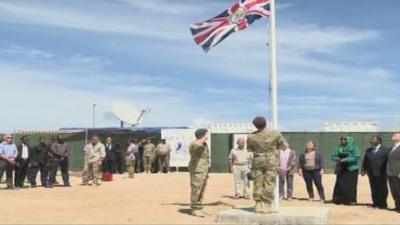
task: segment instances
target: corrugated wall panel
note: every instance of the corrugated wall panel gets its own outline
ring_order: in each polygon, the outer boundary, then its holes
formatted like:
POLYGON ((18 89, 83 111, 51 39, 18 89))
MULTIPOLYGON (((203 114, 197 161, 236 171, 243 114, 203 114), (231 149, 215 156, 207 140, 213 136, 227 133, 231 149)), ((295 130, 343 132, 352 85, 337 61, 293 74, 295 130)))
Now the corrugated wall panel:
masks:
MULTIPOLYGON (((284 132, 283 135, 288 141, 292 149, 296 151, 298 157, 304 151, 306 142, 310 140, 316 142, 317 148, 324 156, 327 172, 334 172, 335 164, 330 158, 332 152, 339 142, 340 137, 349 135, 347 133, 325 132, 284 132)), ((227 157, 227 155, 232 147, 231 134, 212 134, 212 172, 229 172, 229 163, 227 157)), ((365 151, 369 146, 369 138, 376 133, 354 132, 356 133, 351 133, 355 138, 357 145, 360 147, 361 153, 360 165, 365 152, 365 151)), ((384 141, 384 146, 391 146, 391 139, 392 133, 384 132, 386 133, 380 133, 384 141)))

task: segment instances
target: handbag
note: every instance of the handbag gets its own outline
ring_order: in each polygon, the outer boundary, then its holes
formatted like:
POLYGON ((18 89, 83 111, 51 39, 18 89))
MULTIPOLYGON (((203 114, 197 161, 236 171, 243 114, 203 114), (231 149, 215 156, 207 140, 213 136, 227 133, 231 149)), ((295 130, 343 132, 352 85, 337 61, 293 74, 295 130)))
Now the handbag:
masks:
POLYGON ((254 171, 250 170, 247 172, 247 179, 250 180, 254 180, 253 172, 254 171))
POLYGON ((113 174, 109 172, 105 172, 107 173, 103 173, 102 178, 103 181, 109 182, 113 180, 113 174))

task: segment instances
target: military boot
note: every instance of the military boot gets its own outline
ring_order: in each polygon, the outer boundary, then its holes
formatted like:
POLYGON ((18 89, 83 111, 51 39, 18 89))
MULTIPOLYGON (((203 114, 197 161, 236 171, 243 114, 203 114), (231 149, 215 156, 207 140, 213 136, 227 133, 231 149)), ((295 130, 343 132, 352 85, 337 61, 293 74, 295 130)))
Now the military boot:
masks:
POLYGON ((263 202, 261 201, 256 201, 255 208, 255 213, 262 213, 263 211, 263 202))
POLYGON ((271 203, 263 202, 263 206, 262 211, 263 214, 268 214, 277 213, 277 211, 273 208, 271 203))

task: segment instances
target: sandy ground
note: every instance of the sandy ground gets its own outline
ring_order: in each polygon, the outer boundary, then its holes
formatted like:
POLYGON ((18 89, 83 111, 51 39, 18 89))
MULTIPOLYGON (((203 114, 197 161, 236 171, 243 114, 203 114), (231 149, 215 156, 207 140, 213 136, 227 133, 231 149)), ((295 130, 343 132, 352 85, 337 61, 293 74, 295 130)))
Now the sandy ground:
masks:
MULTIPOLYGON (((189 181, 187 173, 172 173, 170 174, 138 174, 134 180, 126 179, 126 175, 117 175, 114 182, 103 183, 100 187, 79 186, 81 179, 75 176, 71 178, 73 187, 69 188, 59 187, 52 189, 37 188, 12 191, 0 190, 0 197, 2 204, 0 211, 1 218, 0 223, 5 224, 133 224, 206 224, 215 223, 216 213, 236 205, 243 206, 252 206, 253 202, 249 200, 235 200, 231 198, 233 191, 233 182, 230 174, 211 174, 205 200, 205 210, 209 215, 204 218, 198 218, 188 215, 189 181)), ((296 175, 295 186, 295 197, 299 199, 288 202, 281 202, 282 206, 293 206, 299 207, 314 206, 329 207, 331 212, 329 219, 330 224, 400 224, 400 214, 387 210, 378 210, 369 208, 361 204, 367 204, 370 200, 370 193, 367 178, 361 178, 359 185, 359 206, 338 206, 330 204, 323 205, 318 202, 310 202, 303 199, 307 197, 303 180, 296 175)), ((333 189, 334 175, 325 175, 324 182, 328 199, 330 198, 333 189)), ((393 208, 393 202, 390 197, 389 205, 393 208)))

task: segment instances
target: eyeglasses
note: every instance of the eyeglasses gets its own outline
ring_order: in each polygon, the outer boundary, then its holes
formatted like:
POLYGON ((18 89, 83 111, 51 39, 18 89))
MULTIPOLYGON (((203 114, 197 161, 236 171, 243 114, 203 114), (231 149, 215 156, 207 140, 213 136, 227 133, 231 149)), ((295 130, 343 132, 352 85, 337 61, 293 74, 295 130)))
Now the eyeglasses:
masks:
POLYGON ((9 137, 5 137, 5 139, 12 139, 14 137, 7 136, 9 137))

